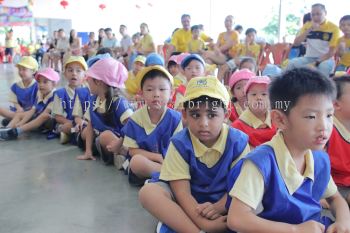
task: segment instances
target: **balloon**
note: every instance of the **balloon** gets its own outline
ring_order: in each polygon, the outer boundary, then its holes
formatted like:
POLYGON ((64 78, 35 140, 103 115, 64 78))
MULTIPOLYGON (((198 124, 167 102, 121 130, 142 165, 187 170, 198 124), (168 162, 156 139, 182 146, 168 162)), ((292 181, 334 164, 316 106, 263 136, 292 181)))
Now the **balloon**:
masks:
POLYGON ((68 5, 68 1, 62 0, 60 3, 61 6, 65 9, 68 5))
POLYGON ((101 10, 102 10, 106 8, 106 5, 104 4, 100 4, 99 7, 101 10))

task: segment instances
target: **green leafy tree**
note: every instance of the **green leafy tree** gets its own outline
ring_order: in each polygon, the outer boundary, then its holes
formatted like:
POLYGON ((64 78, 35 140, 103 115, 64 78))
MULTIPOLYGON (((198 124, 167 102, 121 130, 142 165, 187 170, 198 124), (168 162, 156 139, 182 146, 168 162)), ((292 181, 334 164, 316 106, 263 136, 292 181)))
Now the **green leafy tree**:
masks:
MULTIPOLYGON (((292 14, 288 14, 286 17, 286 34, 289 35, 296 35, 299 29, 299 26, 300 18, 292 14)), ((268 37, 277 38, 278 36, 278 28, 279 24, 278 15, 276 14, 274 14, 271 19, 267 26, 263 28, 263 30, 266 34, 268 37)))

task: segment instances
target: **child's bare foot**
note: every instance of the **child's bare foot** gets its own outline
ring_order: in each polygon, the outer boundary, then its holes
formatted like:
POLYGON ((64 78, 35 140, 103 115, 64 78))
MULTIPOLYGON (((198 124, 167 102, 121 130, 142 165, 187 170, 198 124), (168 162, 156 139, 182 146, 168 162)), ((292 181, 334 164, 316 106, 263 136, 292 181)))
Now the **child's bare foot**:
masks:
POLYGON ((96 160, 96 159, 93 155, 89 154, 85 154, 83 155, 77 156, 77 158, 75 159, 82 160, 96 160))

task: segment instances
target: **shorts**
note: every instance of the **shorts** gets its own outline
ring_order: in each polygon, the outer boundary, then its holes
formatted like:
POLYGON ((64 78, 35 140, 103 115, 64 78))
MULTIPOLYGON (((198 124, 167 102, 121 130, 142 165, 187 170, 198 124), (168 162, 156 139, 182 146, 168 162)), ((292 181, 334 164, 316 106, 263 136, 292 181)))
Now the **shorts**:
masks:
POLYGON ((12 56, 13 54, 13 48, 5 48, 5 56, 10 55, 12 56))
POLYGON ((174 194, 172 191, 170 186, 169 183, 162 181, 158 181, 153 184, 156 184, 162 187, 166 192, 170 194, 172 200, 175 201, 176 201, 174 194))

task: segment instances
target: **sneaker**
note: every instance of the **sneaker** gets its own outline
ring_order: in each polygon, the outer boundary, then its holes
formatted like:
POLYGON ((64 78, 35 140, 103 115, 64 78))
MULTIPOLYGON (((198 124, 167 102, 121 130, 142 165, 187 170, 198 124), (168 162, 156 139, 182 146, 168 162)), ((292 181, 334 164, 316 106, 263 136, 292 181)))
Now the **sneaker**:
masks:
POLYGON ((114 163, 115 167, 119 170, 122 170, 123 169, 123 165, 126 159, 126 157, 122 155, 116 154, 114 154, 114 163))
POLYGON ((0 129, 0 140, 12 140, 17 138, 18 137, 18 133, 16 128, 2 128, 4 129, 0 129))
POLYGON ((61 132, 60 135, 60 143, 63 144, 64 144, 68 143, 70 139, 69 135, 63 132, 61 132))
POLYGON ((9 124, 11 120, 6 118, 4 118, 3 120, 2 118, 1 125, 5 127, 9 124))
POLYGON ((165 224, 161 222, 158 222, 156 230, 156 233, 177 233, 174 231, 169 227, 165 224))

